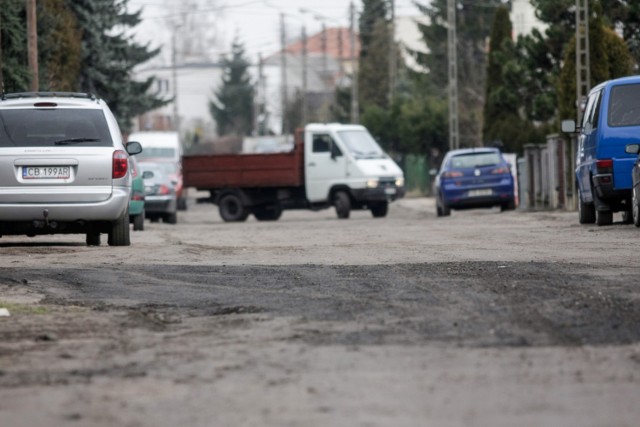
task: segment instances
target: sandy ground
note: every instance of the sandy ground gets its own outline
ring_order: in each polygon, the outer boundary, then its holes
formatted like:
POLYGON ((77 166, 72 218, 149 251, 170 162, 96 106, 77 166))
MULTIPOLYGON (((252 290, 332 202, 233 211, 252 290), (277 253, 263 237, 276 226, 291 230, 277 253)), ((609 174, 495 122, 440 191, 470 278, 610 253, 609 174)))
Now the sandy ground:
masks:
POLYGON ((448 218, 436 218, 432 199, 404 199, 392 205, 387 219, 373 219, 368 212, 353 212, 351 220, 336 220, 333 210, 285 212, 278 222, 222 223, 214 206, 192 204, 175 225, 147 222, 145 231, 132 233, 131 248, 85 247, 83 236, 3 237, 0 242, 0 307, 9 309, 10 317, 0 317, 0 425, 38 427, 64 425, 103 426, 514 426, 636 426, 640 417, 640 275, 635 252, 640 230, 619 222, 609 227, 579 226, 576 212, 501 212, 494 210, 455 212, 448 218))

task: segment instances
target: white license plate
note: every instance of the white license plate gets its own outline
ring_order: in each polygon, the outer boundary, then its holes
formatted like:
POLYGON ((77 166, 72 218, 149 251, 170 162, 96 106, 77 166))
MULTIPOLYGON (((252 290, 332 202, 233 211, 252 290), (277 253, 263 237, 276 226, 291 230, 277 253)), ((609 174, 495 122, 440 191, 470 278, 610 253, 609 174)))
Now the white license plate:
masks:
POLYGON ((70 176, 70 166, 40 166, 28 167, 26 166, 22 168, 22 175, 23 179, 68 179, 70 176))
POLYGON ((394 188, 385 188, 385 194, 390 195, 396 194, 396 189, 394 188))
POLYGON ((477 190, 471 190, 468 192, 468 196, 471 197, 489 196, 493 194, 491 189, 479 189, 477 190))

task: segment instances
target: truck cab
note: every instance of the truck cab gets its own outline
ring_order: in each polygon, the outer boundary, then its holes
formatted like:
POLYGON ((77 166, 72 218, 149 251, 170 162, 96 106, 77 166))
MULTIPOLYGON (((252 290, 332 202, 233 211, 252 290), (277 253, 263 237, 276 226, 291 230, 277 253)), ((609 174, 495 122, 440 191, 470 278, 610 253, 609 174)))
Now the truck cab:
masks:
POLYGON ((339 218, 347 218, 351 209, 369 208, 375 218, 387 215, 388 202, 404 196, 404 178, 402 170, 381 148, 364 126, 358 125, 330 124, 309 124, 304 128, 305 170, 305 178, 306 198, 311 205, 334 204, 339 218))

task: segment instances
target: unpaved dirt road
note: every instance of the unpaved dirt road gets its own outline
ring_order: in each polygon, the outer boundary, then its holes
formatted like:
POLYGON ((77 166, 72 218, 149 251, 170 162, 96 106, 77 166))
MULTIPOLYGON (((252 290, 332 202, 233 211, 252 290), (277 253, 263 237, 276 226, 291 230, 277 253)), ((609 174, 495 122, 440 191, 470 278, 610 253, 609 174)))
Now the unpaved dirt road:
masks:
POLYGON ((222 223, 214 206, 191 204, 176 226, 147 222, 145 232, 133 233, 130 248, 84 247, 84 236, 8 237, 0 238, 0 307, 9 309, 10 317, 0 317, 0 426, 8 426, 543 426, 638 426, 640 418, 640 229, 619 223, 609 227, 578 226, 575 213, 555 212, 524 213, 489 210, 454 212, 450 218, 436 218, 431 199, 404 199, 392 205, 388 218, 374 220, 367 212, 355 212, 349 220, 336 220, 333 212, 285 212, 279 222, 222 223))

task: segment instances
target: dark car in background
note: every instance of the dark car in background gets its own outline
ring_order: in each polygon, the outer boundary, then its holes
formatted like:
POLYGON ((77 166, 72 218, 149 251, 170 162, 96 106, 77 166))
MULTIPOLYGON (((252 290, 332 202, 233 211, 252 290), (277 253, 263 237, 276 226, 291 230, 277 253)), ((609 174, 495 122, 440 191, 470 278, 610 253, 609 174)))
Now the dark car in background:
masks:
POLYGON ((466 209, 499 206, 503 211, 515 209, 515 202, 514 179, 509 166, 498 148, 470 148, 450 151, 446 154, 440 169, 435 178, 433 191, 436 201, 437 216, 449 216, 451 209, 466 209))
POLYGON ((161 219, 167 224, 177 224, 177 197, 174 186, 171 179, 164 169, 157 164, 140 162, 139 164, 141 173, 144 181, 145 195, 145 215, 150 221, 155 222, 161 219))
POLYGON ((178 210, 187 210, 187 192, 183 185, 183 177, 181 164, 171 160, 160 158, 147 158, 140 162, 142 163, 155 165, 162 169, 169 177, 172 183, 176 193, 177 205, 178 210))

